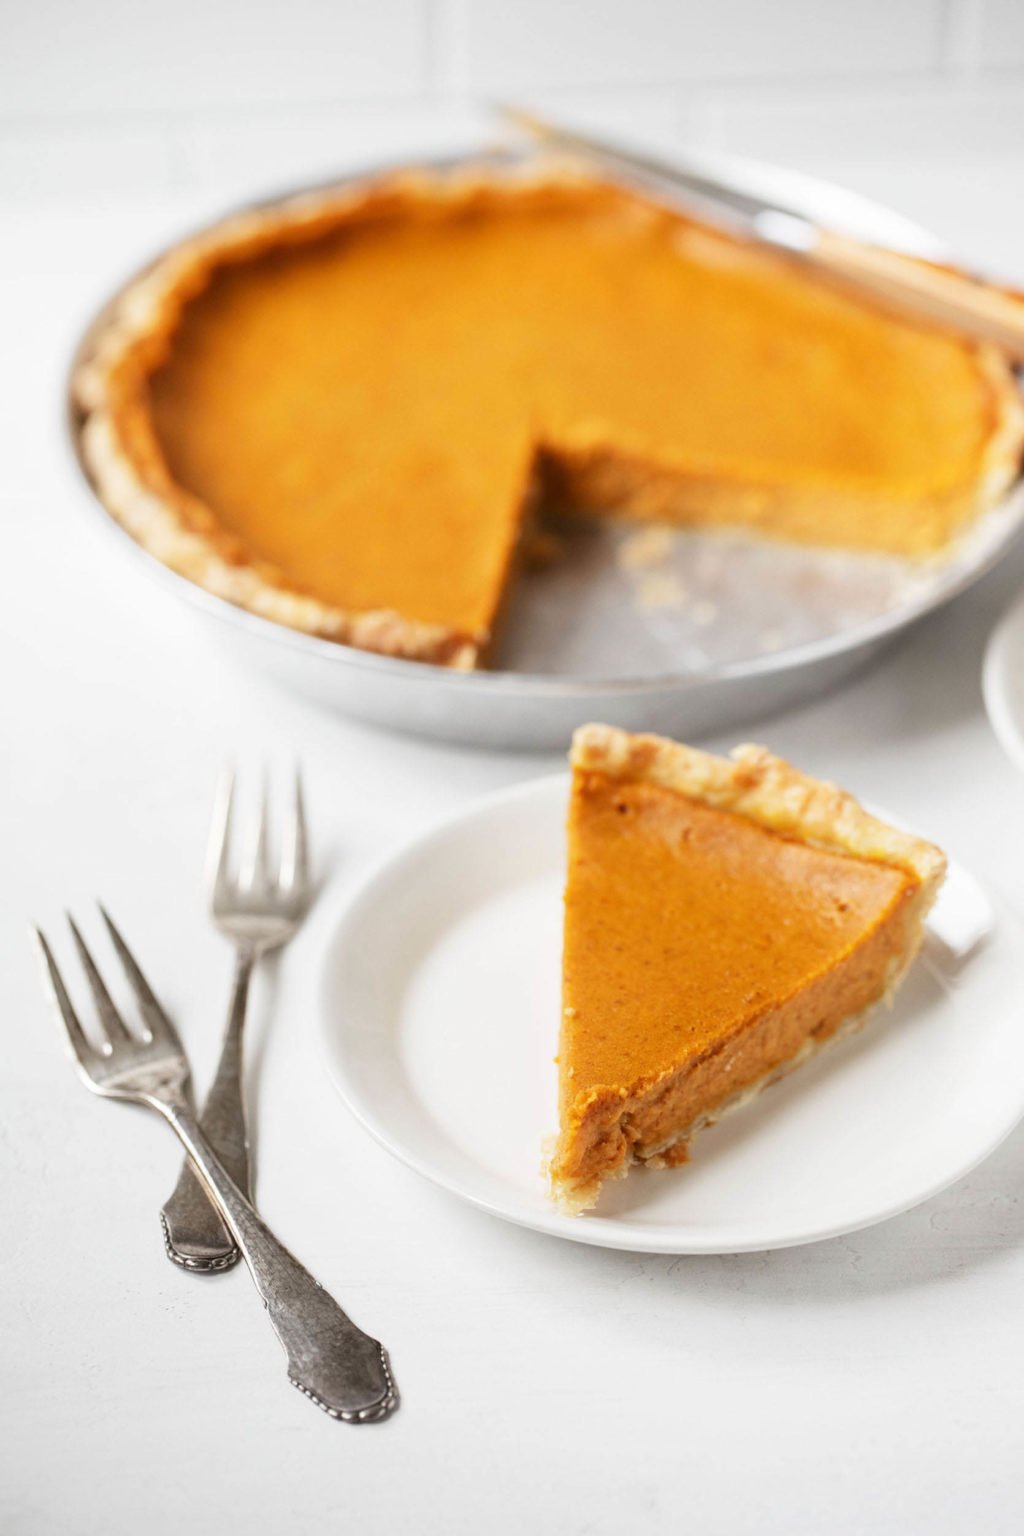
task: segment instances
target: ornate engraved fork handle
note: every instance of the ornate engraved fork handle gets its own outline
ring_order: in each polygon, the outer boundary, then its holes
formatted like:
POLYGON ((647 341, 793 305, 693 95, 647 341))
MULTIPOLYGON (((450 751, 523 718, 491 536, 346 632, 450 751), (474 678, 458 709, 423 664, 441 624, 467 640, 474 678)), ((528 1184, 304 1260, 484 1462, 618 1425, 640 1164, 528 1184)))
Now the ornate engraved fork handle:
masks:
MULTIPOLYGON (((262 951, 255 945, 243 945, 238 951, 228 1020, 214 1082, 200 1116, 201 1130, 243 1195, 251 1199, 251 1164, 244 1096, 243 1069, 243 1033, 251 976, 262 951)), ((240 1252, 187 1159, 173 1192, 161 1211, 167 1254, 175 1262, 198 1273, 220 1272, 237 1264, 240 1252)))
POLYGON ((289 1380, 330 1416, 348 1422, 365 1423, 388 1416, 398 1401, 382 1345, 358 1328, 316 1280, 273 1235, 221 1163, 187 1104, 154 1096, 148 1101, 159 1109, 178 1134, 248 1266, 287 1356, 289 1380))

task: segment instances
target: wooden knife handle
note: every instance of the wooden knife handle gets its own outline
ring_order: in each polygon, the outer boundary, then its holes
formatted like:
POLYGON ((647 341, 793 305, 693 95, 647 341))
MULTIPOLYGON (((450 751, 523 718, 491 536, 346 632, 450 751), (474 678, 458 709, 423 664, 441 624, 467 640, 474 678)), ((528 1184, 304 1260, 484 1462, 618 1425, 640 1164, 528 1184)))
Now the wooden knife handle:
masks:
POLYGON ((821 230, 809 254, 814 263, 826 271, 874 292, 880 299, 976 339, 991 342, 1003 349, 1013 361, 1024 364, 1024 299, 963 273, 821 230))

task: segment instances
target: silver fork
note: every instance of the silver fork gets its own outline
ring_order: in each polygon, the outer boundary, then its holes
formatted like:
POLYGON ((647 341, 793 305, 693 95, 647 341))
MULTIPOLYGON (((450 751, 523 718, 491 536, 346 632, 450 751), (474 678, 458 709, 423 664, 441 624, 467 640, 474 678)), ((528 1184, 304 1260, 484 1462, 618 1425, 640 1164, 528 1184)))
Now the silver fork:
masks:
POLYGON ((342 1421, 365 1423, 386 1417, 398 1404, 383 1346, 354 1325, 341 1308, 270 1232, 218 1157, 191 1109, 189 1066, 179 1038, 114 923, 101 906, 101 912, 139 1008, 146 1034, 135 1033, 123 1020, 76 925, 68 918, 98 1016, 97 1044, 91 1043, 77 1016, 45 935, 36 930, 50 985, 71 1052, 88 1087, 98 1095, 146 1105, 160 1113, 181 1140, 221 1218, 249 1268, 286 1354, 290 1381, 331 1416, 342 1421))
MULTIPOLYGON (((306 830, 301 781, 296 773, 293 809, 285 824, 278 873, 271 875, 268 851, 268 806, 265 786, 251 845, 236 874, 232 872, 230 838, 235 777, 229 772, 223 779, 212 824, 208 865, 211 916, 218 929, 236 945, 236 964, 229 1012, 216 1076, 200 1117, 200 1127, 243 1194, 251 1199, 251 1161, 244 1096, 242 1043, 250 980, 258 960, 269 951, 282 946, 295 934, 308 908, 310 891, 306 830)), ((193 1271, 207 1273, 225 1270, 237 1262, 239 1253, 187 1160, 174 1190, 161 1212, 166 1251, 171 1260, 193 1271)))

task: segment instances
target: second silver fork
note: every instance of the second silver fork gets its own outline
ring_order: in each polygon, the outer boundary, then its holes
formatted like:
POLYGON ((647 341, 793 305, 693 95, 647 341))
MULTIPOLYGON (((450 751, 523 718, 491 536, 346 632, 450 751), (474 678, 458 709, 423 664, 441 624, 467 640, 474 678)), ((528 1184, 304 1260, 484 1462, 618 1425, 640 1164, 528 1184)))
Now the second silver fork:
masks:
MULTIPOLYGON (((235 776, 226 774, 220 790, 211 833, 208 873, 211 915, 217 928, 236 945, 236 965, 227 1025, 214 1081, 199 1120, 201 1128, 246 1198, 251 1198, 251 1159, 245 1105, 243 1061, 243 1033, 251 978, 257 962, 270 950, 282 947, 297 931, 309 905, 310 889, 306 827, 301 781, 296 773, 293 810, 285 822, 278 873, 271 874, 268 845, 268 806, 265 788, 249 852, 235 872, 230 847, 235 776)), ((199 1273, 221 1272, 238 1262, 239 1252, 187 1160, 174 1190, 161 1212, 167 1255, 173 1262, 199 1273)))

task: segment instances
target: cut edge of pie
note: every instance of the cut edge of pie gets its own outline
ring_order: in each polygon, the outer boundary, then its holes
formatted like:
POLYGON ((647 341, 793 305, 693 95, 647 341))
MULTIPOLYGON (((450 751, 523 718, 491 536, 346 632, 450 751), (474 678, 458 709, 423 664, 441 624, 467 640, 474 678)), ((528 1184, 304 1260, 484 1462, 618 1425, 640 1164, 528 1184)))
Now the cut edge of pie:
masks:
MULTIPOLYGON (((656 1073, 627 1082, 587 1085, 582 1095, 572 1086, 572 1065, 565 1055, 569 1014, 574 1012, 564 993, 559 1069, 559 1131, 548 1165, 552 1197, 565 1214, 578 1214, 593 1206, 605 1181, 623 1176, 637 1162, 661 1168, 686 1162, 691 1137, 732 1110, 741 1107, 823 1047, 857 1029, 879 1002, 889 1000, 920 948, 925 920, 944 878, 948 861, 938 847, 871 816, 849 792, 801 772, 760 746, 741 745, 723 759, 657 736, 636 734, 593 723, 575 732, 570 757, 574 799, 592 775, 622 785, 653 786, 754 824, 786 841, 901 872, 907 879, 907 897, 895 914, 896 932, 891 951, 875 957, 871 994, 855 1009, 824 1020, 805 1032, 794 1048, 759 1074, 740 1059, 740 1087, 724 1094, 716 1087, 710 1100, 695 1109, 685 1078, 772 1014, 772 1006, 751 1014, 732 1034, 656 1073), (653 1146, 638 1140, 630 1118, 653 1104, 671 1106, 677 1088, 691 1111, 653 1146)), ((573 833, 570 825, 570 884, 573 865, 573 833)), ((572 890, 566 885, 567 912, 572 890)))
MULTIPOLYGON (((279 625, 374 652, 470 671, 484 662, 520 550, 514 531, 503 558, 504 585, 495 603, 495 624, 470 632, 380 607, 356 611, 332 605, 294 587, 273 566, 258 560, 203 501, 175 481, 165 462, 147 401, 148 378, 170 350, 180 315, 217 268, 345 228, 396 210, 431 213, 468 206, 477 198, 515 197, 529 190, 613 186, 577 162, 551 159, 509 167, 469 164, 447 171, 407 170, 326 192, 308 193, 237 214, 206 229, 167 253, 124 290, 87 340, 72 380, 82 459, 99 497, 136 542, 171 569, 212 594, 279 625)), ((544 442, 537 442, 517 511, 520 537, 528 531, 537 490, 545 473, 569 489, 565 511, 588 503, 597 514, 615 509, 635 518, 687 520, 694 508, 711 507, 713 523, 729 522, 767 533, 784 502, 794 537, 812 541, 815 513, 830 505, 828 488, 761 483, 757 475, 736 484, 686 468, 649 464, 626 443, 609 443, 583 423, 552 466, 544 442)), ((990 427, 971 483, 948 492, 948 520, 959 529, 995 504, 1019 472, 1024 436, 1024 407, 1004 359, 993 347, 974 348, 977 371, 989 392, 990 427)))

